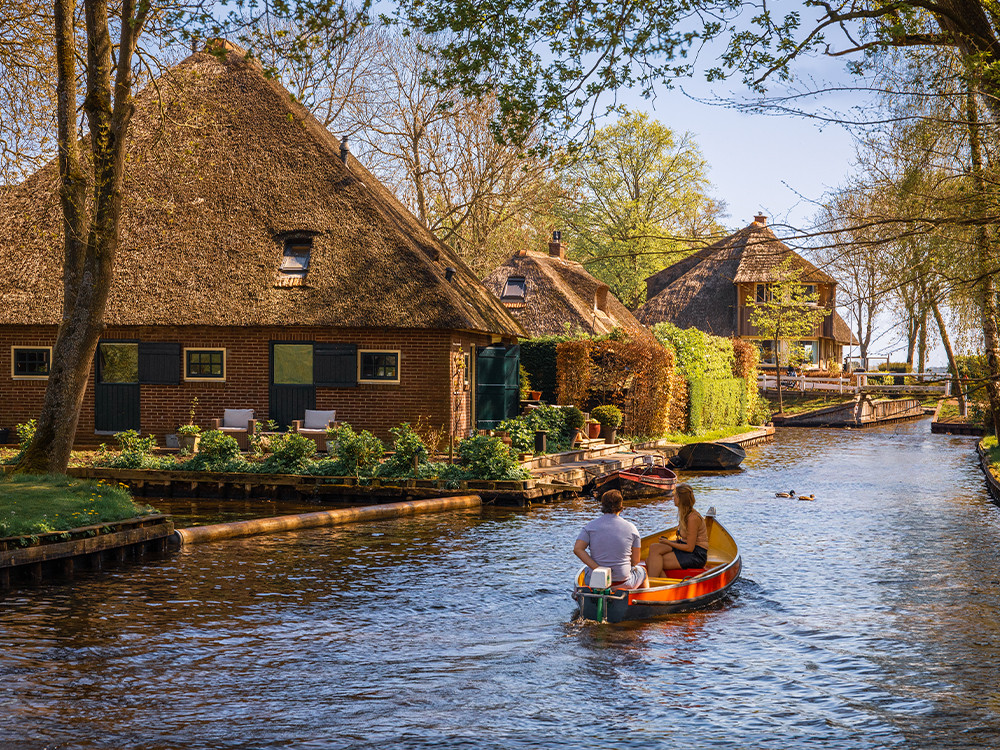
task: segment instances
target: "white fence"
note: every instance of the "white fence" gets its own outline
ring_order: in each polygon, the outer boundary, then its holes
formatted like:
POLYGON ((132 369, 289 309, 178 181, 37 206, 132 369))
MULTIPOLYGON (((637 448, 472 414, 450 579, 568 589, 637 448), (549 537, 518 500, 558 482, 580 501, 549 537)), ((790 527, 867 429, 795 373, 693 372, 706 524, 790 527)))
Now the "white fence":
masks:
MULTIPOLYGON (((856 372, 849 376, 829 377, 813 377, 802 375, 781 375, 782 390, 803 392, 810 391, 836 392, 846 394, 855 394, 859 392, 878 393, 937 394, 943 396, 950 396, 952 381, 941 374, 932 372, 914 373, 856 372), (897 379, 902 380, 906 381, 897 385, 897 379)), ((758 384, 762 389, 777 390, 777 376, 769 373, 761 373, 758 378, 758 384)))

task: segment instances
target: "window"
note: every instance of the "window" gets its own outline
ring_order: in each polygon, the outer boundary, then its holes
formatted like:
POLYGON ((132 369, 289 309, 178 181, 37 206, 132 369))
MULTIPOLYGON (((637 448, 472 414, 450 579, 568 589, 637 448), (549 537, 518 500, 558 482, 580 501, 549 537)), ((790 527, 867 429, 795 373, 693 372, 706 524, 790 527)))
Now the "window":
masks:
POLYGON ((400 355, 399 351, 370 351, 360 350, 359 355, 359 382, 400 383, 399 365, 400 355))
POLYGON ((309 237, 290 237, 285 239, 283 256, 280 268, 280 274, 285 277, 304 278, 308 272, 313 239, 309 237))
POLYGON ((763 304, 770 301, 771 295, 767 284, 756 284, 755 295, 755 300, 757 304, 763 304))
POLYGON ((526 281, 524 276, 509 276, 505 283, 502 296, 502 300, 524 300, 526 295, 526 281))
POLYGON ((776 361, 774 346, 774 342, 767 340, 756 340, 754 343, 756 344, 760 353, 760 362, 763 364, 775 365, 776 361))
POLYGON ((48 379, 51 356, 51 347, 12 347, 12 378, 17 379, 48 379))
POLYGON ((103 384, 124 384, 139 383, 139 344, 128 342, 113 342, 111 343, 100 343, 98 349, 98 381, 103 384))
POLYGON ((272 358, 272 384, 279 385, 314 385, 314 349, 313 344, 277 344, 273 344, 272 358))
POLYGON ((222 348, 207 349, 203 348, 184 348, 184 380, 222 381, 226 380, 226 350, 222 348))
POLYGON ((819 361, 819 347, 817 341, 796 341, 796 347, 800 349, 805 364, 811 364, 816 365, 819 361))

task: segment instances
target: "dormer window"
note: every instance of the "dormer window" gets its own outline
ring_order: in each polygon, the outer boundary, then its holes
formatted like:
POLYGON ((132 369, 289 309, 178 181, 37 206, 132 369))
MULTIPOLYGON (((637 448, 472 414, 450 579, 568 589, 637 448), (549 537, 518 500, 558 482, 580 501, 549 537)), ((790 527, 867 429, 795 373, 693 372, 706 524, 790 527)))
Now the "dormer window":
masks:
POLYGON ((526 281, 524 276, 511 276, 507 278, 502 295, 502 300, 524 300, 526 293, 526 281))
POLYGON ((283 256, 279 271, 282 277, 295 278, 305 278, 309 268, 312 241, 312 237, 289 237, 285 239, 283 256))
POLYGON ((595 290, 595 294, 594 307, 596 311, 607 312, 607 307, 609 288, 610 287, 602 285, 595 290))

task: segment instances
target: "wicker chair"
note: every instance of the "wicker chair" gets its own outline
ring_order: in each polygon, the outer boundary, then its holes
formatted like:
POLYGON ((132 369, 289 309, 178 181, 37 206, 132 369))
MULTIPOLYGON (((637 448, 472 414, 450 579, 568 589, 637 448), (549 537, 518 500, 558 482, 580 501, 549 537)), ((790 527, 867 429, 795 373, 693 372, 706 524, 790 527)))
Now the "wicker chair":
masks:
POLYGON ((336 410, 305 410, 303 420, 292 420, 289 431, 298 433, 311 439, 317 444, 317 450, 322 452, 326 450, 327 429, 335 424, 336 410))
POLYGON ((223 419, 211 419, 211 429, 220 431, 235 438, 241 449, 245 451, 249 449, 249 438, 255 432, 256 421, 253 417, 254 413, 253 409, 224 409, 223 419))

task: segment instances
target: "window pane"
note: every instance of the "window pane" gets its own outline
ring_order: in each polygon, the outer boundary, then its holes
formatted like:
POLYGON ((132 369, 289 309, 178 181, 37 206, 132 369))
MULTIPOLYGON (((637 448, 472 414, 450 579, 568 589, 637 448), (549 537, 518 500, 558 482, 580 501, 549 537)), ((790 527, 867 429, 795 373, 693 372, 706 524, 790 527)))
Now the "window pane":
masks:
POLYGON ((224 352, 220 350, 187 350, 186 378, 224 378, 224 352))
POLYGON ((313 385, 313 348, 312 344, 276 344, 273 348, 273 384, 301 385, 313 385))
POLYGON ((139 379, 138 366, 138 343, 102 343, 99 348, 99 356, 100 378, 102 383, 137 383, 139 379))
POLYGON ((398 380, 398 355, 394 353, 372 352, 374 353, 363 353, 361 361, 361 379, 366 380, 398 380))
POLYGON ((506 281, 502 296, 505 298, 510 298, 521 299, 525 298, 526 290, 525 277, 509 277, 506 281))
POLYGON ((22 377, 46 377, 49 373, 49 349, 14 349, 14 375, 22 377))

